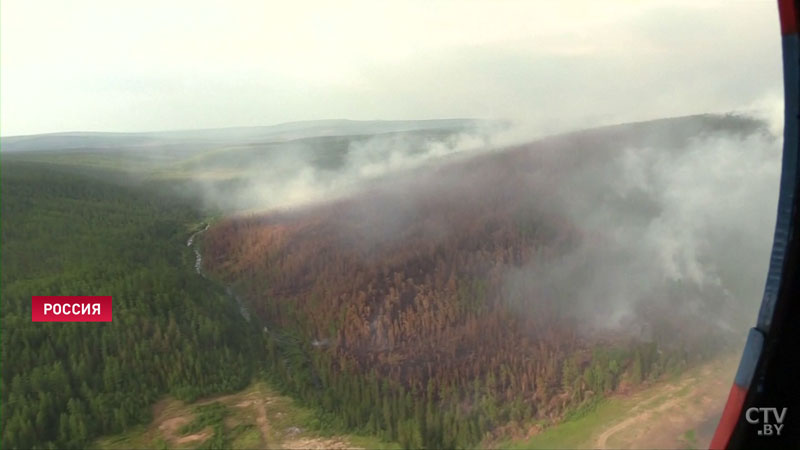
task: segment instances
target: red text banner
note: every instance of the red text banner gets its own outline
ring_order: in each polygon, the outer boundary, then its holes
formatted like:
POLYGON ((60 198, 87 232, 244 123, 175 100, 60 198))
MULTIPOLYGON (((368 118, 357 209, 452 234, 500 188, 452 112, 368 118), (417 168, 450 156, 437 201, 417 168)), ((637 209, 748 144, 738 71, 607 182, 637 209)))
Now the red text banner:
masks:
POLYGON ((32 322, 112 322, 112 296, 32 296, 32 322))

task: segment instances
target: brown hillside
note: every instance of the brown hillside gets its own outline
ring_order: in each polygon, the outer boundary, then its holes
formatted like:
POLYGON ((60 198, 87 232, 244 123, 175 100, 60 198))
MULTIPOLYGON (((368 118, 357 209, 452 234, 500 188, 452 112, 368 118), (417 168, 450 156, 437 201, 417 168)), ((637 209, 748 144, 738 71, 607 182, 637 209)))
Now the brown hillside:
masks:
MULTIPOLYGON (((210 229, 205 238, 206 269, 234 285, 256 314, 274 327, 299 331, 312 350, 329 356, 322 372, 350 369, 387 378, 418 392, 430 392, 440 400, 457 398, 465 412, 475 406, 476 385, 505 405, 518 400, 540 417, 553 417, 595 392, 613 390, 624 377, 636 382, 671 365, 686 364, 686 346, 711 344, 713 331, 682 309, 682 296, 667 294, 669 302, 644 304, 635 309, 636 333, 602 329, 583 320, 606 301, 598 294, 597 303, 576 298, 569 283, 539 283, 527 275, 564 262, 564 255, 583 248, 570 262, 588 275, 606 261, 592 260, 597 252, 613 246, 604 234, 583 226, 557 199, 570 198, 572 185, 580 184, 586 168, 600 165, 619 150, 617 129, 571 135, 470 158, 456 158, 432 167, 377 180, 350 198, 307 208, 225 220, 210 229), (665 338, 682 329, 680 338, 665 338)), ((653 136, 642 131, 639 144, 653 136)))

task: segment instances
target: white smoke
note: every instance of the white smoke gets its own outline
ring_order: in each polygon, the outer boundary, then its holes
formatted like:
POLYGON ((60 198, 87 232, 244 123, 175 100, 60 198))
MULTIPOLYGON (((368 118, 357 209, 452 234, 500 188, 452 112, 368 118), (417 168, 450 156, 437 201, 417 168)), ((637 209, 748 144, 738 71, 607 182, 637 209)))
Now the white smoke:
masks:
POLYGON ((776 212, 781 140, 765 126, 750 134, 719 133, 693 138, 685 148, 675 148, 668 145, 634 146, 623 149, 600 163, 594 162, 564 173, 552 190, 563 209, 583 234, 580 244, 550 262, 535 261, 532 266, 510 271, 508 283, 511 291, 524 296, 523 284, 532 289, 527 295, 558 297, 557 301, 578 306, 570 313, 600 328, 618 328, 639 320, 639 309, 654 304, 728 328, 755 318, 766 273, 776 212))

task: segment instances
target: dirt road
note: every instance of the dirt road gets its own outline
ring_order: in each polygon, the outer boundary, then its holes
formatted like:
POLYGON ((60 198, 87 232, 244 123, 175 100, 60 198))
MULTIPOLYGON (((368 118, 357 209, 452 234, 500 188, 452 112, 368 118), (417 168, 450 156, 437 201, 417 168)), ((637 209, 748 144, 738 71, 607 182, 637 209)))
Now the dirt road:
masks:
POLYGON ((664 382, 640 395, 635 404, 626 415, 599 433, 591 446, 597 448, 707 448, 726 399, 734 364, 727 360, 714 365, 707 365, 696 374, 685 376, 674 382, 664 382))

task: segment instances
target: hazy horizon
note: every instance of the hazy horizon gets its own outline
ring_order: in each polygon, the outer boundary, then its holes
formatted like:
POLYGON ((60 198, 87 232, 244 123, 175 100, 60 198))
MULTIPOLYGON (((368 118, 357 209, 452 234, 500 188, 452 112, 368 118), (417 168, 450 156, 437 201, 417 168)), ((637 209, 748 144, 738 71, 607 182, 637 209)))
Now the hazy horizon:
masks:
POLYGON ((0 130, 0 137, 9 138, 49 135, 68 134, 152 134, 185 132, 227 130, 262 128, 275 128, 288 125, 332 122, 353 122, 358 123, 381 122, 434 122, 457 121, 479 121, 487 119, 462 117, 429 119, 425 118, 413 119, 354 119, 342 118, 320 119, 312 119, 249 125, 236 125, 217 127, 186 128, 151 129, 136 131, 102 131, 87 129, 79 129, 38 133, 9 135, 2 134, 2 130, 0 130))

